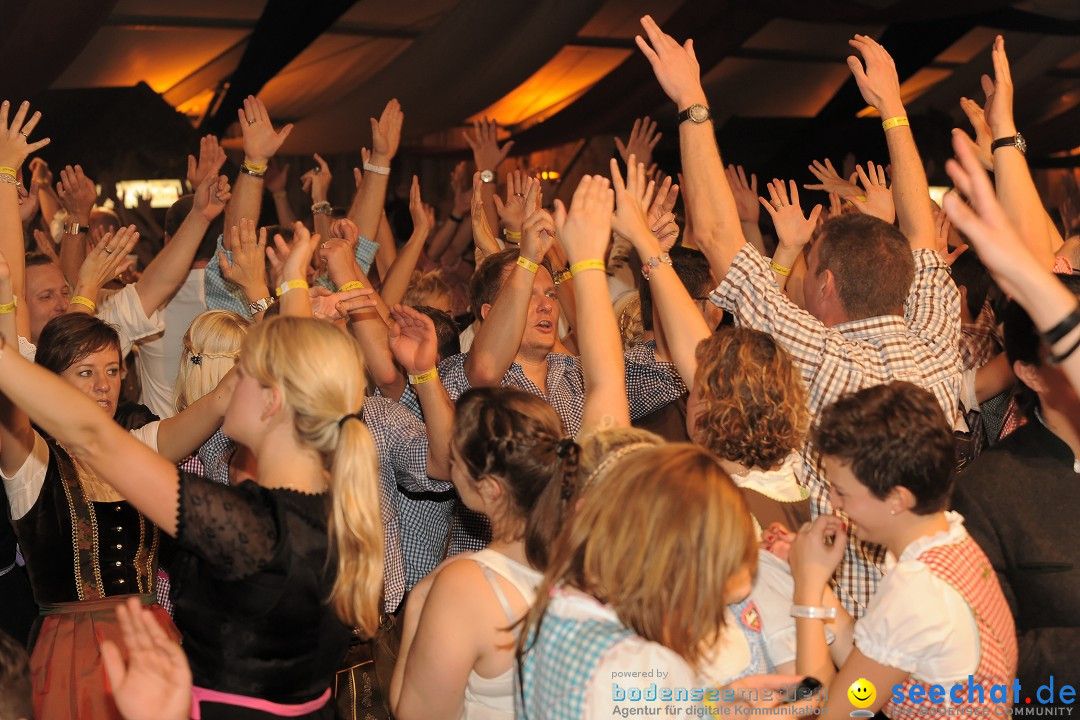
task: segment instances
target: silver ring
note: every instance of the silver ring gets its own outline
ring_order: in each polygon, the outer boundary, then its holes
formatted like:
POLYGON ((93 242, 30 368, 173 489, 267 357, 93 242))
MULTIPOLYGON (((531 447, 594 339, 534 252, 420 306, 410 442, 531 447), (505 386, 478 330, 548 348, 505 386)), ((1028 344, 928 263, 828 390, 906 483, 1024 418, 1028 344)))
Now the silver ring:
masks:
POLYGON ((254 125, 256 122, 256 120, 249 120, 246 122, 250 125, 254 125))
POLYGON ((19 134, 24 137, 25 140, 28 137, 26 132, 20 131, 19 134))
POLYGON ((525 194, 523 193, 515 193, 515 196, 523 198, 525 197, 525 194))
POLYGON ((313 168, 312 172, 316 174, 322 173, 321 172, 321 166, 316 166, 318 167, 313 168))
POLYGON ((112 254, 114 251, 115 250, 111 249, 107 246, 106 247, 105 245, 104 250, 107 254, 112 254))
POLYGON ((777 202, 773 204, 776 209, 780 209, 782 207, 782 203, 778 202, 777 202))

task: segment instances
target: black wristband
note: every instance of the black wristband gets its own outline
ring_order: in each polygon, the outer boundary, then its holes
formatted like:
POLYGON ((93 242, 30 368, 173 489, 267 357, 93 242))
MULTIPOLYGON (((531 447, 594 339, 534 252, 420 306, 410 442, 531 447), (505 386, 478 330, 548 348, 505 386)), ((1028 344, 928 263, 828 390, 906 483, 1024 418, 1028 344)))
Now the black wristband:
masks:
POLYGON ((1080 337, 1065 351, 1058 354, 1051 353, 1049 359, 1050 364, 1055 366, 1059 365, 1068 359, 1080 346, 1080 337))
POLYGON ((1043 342, 1048 346, 1052 346, 1061 340, 1080 324, 1080 304, 1078 304, 1070 313, 1051 329, 1041 334, 1043 342))
POLYGON ((459 224, 464 221, 464 216, 455 216, 452 212, 449 215, 449 220, 459 224))

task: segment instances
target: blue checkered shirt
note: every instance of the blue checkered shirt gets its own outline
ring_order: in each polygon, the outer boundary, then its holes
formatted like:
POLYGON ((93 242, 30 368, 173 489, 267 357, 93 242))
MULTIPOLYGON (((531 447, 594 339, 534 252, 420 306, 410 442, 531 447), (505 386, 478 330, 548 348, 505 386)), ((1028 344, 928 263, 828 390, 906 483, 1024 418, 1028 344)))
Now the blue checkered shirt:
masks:
MULTIPOLYGON (((503 386, 513 387, 539 396, 551 404, 559 416, 568 435, 576 436, 581 428, 585 396, 585 385, 583 367, 578 357, 551 352, 547 357, 546 393, 528 378, 520 364, 513 362, 502 381, 503 386)), ((631 418, 643 417, 675 401, 687 390, 673 364, 655 360, 655 342, 637 344, 624 353, 626 386, 631 418)), ((439 366, 440 377, 451 399, 455 400, 472 387, 464 370, 467 352, 445 359, 439 366)))
MULTIPOLYGON (((958 415, 961 382, 960 333, 960 297, 947 266, 935 250, 914 250, 915 275, 904 309, 904 316, 879 316, 828 327, 790 301, 777 287, 769 263, 748 242, 734 259, 726 277, 710 295, 711 301, 733 315, 737 324, 767 332, 791 354, 808 389, 808 407, 812 418, 845 394, 898 380, 907 381, 933 392, 951 424, 958 415)), ((885 548, 861 542, 853 534, 835 580, 840 600, 856 619, 862 616, 883 575, 885 548)), ((811 493, 812 515, 833 514, 821 456, 808 442, 803 450, 803 481, 811 493)))
MULTIPOLYGON (((248 301, 240 287, 224 278, 218 263, 215 259, 207 263, 205 270, 205 297, 208 309, 229 310, 235 312, 248 319, 253 319, 248 310, 248 301)), ((365 237, 361 236, 356 247, 355 253, 356 261, 366 274, 369 270, 379 245, 365 237)), ((222 234, 217 240, 216 253, 223 253, 231 261, 231 252, 224 249, 222 234)), ((317 282, 333 291, 337 290, 325 276, 321 276, 317 282)))

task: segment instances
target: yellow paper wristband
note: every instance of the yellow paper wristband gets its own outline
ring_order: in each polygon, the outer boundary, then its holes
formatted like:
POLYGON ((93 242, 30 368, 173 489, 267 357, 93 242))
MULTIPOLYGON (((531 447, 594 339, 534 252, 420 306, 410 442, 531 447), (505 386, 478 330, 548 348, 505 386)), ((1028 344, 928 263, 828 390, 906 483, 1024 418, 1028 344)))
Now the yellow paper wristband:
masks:
POLYGON ((538 272, 539 268, 538 264, 529 259, 519 255, 516 264, 534 274, 538 272))
POLYGON ((771 267, 772 271, 782 276, 789 276, 791 272, 791 268, 780 265, 774 261, 771 261, 771 267))
POLYGON ((7 175, 13 177, 17 177, 17 172, 15 168, 4 166, 0 166, 0 174, 7 175))
POLYGON ((74 296, 69 299, 69 304, 76 304, 86 306, 92 313, 96 312, 96 303, 88 298, 83 296, 74 296))
POLYGON ((241 165, 246 168, 250 171, 256 173, 263 173, 267 170, 268 166, 266 165, 257 164, 246 161, 241 165))
POLYGON ((358 289, 363 289, 364 287, 363 282, 357 280, 347 282, 338 288, 338 292, 345 292, 358 289))
POLYGON ((408 378, 410 384, 416 385, 428 382, 432 380, 438 379, 439 375, 436 367, 430 370, 416 375, 409 375, 408 378))
POLYGON ((605 271, 606 268, 603 260, 597 259, 588 259, 573 264, 569 267, 569 271, 572 278, 580 273, 589 270, 596 270, 605 271))
POLYGON ((308 289, 309 287, 308 283, 305 280, 296 279, 292 280, 288 280, 282 283, 276 290, 276 296, 279 297, 292 290, 297 289, 308 289))
POLYGON ((883 131, 887 131, 898 126, 909 126, 909 121, 907 116, 897 116, 884 120, 882 124, 883 131))
POLYGON ((15 311, 17 304, 17 299, 13 297, 12 301, 8 303, 0 304, 0 314, 9 314, 15 311))
POLYGON ((520 240, 523 234, 519 231, 504 230, 504 237, 508 239, 515 240, 520 240))

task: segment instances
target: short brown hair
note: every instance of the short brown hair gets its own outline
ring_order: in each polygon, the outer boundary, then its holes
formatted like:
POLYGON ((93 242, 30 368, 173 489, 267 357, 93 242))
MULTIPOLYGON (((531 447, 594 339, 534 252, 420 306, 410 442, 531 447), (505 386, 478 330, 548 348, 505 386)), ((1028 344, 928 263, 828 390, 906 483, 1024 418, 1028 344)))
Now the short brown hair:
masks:
POLYGON ((892 225, 872 216, 861 214, 852 214, 830 219, 817 231, 815 242, 819 247, 817 275, 829 269, 834 275, 840 301, 851 320, 894 314, 904 305, 914 279, 914 260, 910 246, 904 235, 892 225))
POLYGON ((18 718, 33 718, 33 710, 30 675, 27 654, 24 648, 11 637, 0 630, 0 718, 14 720, 18 718))
POLYGON ((646 640, 665 645, 693 666, 700 666, 723 630, 729 581, 744 567, 756 568, 758 550, 752 520, 741 493, 710 452, 685 442, 637 450, 618 462, 583 497, 574 515, 559 537, 519 642, 519 656, 528 651, 528 637, 541 629, 551 589, 564 584, 585 592, 613 608, 621 623, 646 640))
POLYGON ((451 294, 450 288, 442 278, 442 270, 436 269, 426 272, 414 271, 409 281, 409 286, 402 299, 401 304, 414 307, 420 305, 429 305, 432 300, 441 296, 451 294))
POLYGON ((939 404, 929 391, 907 382, 896 381, 845 395, 823 411, 811 437, 818 452, 850 464, 853 475, 879 499, 884 499, 896 487, 906 487, 917 498, 912 512, 921 516, 946 509, 953 486, 954 455, 952 431, 939 404))
POLYGON ((469 287, 470 308, 477 322, 483 320, 481 308, 485 304, 492 304, 497 296, 502 285, 505 275, 518 258, 520 252, 515 248, 510 248, 487 256, 477 267, 470 279, 469 287))
POLYGON ((535 395, 511 388, 490 387, 470 389, 457 402, 451 446, 472 481, 487 475, 498 479, 506 489, 511 504, 504 511, 523 519, 526 556, 533 567, 543 570, 547 564, 550 547, 576 494, 579 447, 564 435, 561 420, 550 404, 535 395))
POLYGON ((115 349, 120 362, 120 341, 116 328, 94 316, 80 312, 71 312, 52 319, 44 326, 39 337, 35 362, 56 374, 60 373, 93 353, 108 349, 115 349))
POLYGON ((699 342, 696 352, 698 367, 694 383, 702 404, 702 410, 695 420, 694 441, 724 459, 763 469, 772 469, 803 444, 809 423, 805 389, 802 378, 791 357, 770 335, 754 329, 728 326, 699 342))

